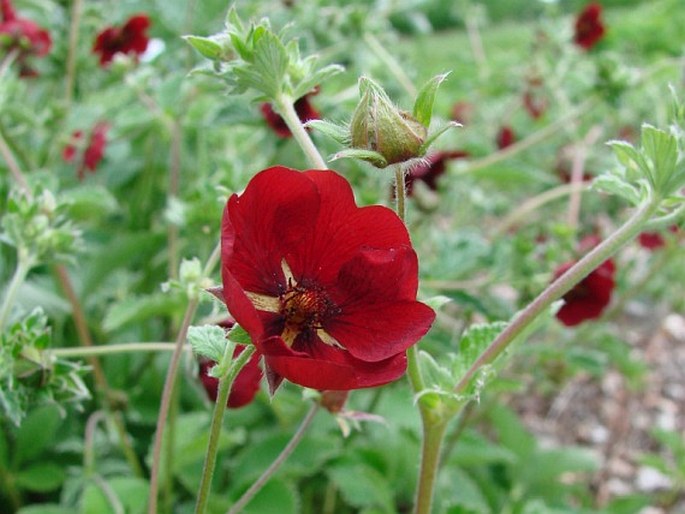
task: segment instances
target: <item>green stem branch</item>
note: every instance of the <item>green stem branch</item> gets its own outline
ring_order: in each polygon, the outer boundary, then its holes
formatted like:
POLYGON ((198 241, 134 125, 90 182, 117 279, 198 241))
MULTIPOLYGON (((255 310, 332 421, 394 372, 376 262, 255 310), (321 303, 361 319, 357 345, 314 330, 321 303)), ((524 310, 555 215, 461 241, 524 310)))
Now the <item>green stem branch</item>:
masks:
POLYGON ((291 439, 278 456, 264 472, 227 512, 226 514, 239 514, 242 510, 286 460, 299 444, 312 422, 318 410, 319 405, 315 402, 312 406, 291 439))
MULTIPOLYGON (((151 352, 160 352, 173 351, 176 347, 176 343, 166 342, 136 342, 132 343, 126 343, 103 345, 97 345, 88 347, 50 348, 45 352, 59 358, 66 358, 96 356, 104 355, 128 353, 151 352)), ((185 345, 183 349, 187 351, 191 351, 190 345, 185 345)))
POLYGON ((274 101, 276 108, 290 130, 294 138, 305 154, 312 168, 324 170, 328 168, 325 161, 312 141, 309 135, 303 126, 295 110, 293 100, 286 95, 282 95, 274 101))
POLYGON ((255 346, 249 346, 231 363, 235 347, 235 343, 229 341, 226 346, 220 366, 224 366, 226 370, 219 382, 217 395, 210 427, 210 433, 195 511, 196 514, 204 514, 206 510, 217 457, 220 436, 224 417, 230 392, 236 377, 240 371, 250 359, 255 350, 255 346))
POLYGON ((652 198, 635 211, 633 215, 617 230, 610 236, 586 255, 567 271, 551 284, 522 311, 515 318, 495 339, 478 358, 467 371, 455 387, 455 392, 460 393, 464 391, 476 373, 482 366, 492 363, 518 335, 522 333, 535 319, 555 301, 559 299, 595 269, 614 254, 623 246, 634 238, 659 207, 660 199, 652 198))
POLYGON ((402 67, 391 53, 388 52, 373 34, 367 32, 364 35, 364 40, 372 51, 388 68, 388 69, 408 94, 409 96, 413 98, 418 94, 415 86, 402 67))
MULTIPOLYGON (((160 404, 153 447, 153 453, 150 480, 150 486, 148 500, 148 514, 157 514, 157 508, 159 485, 159 470, 164 430, 170 408, 172 395, 181 355, 184 349, 188 329, 193 318, 199 303, 199 297, 197 296, 189 301, 175 344, 167 372, 160 404)), ((220 259, 221 245, 217 244, 207 262, 203 271, 203 276, 208 276, 220 259)))
POLYGON ((23 248, 18 248, 18 259, 17 266, 10 282, 5 292, 5 297, 0 308, 0 332, 3 330, 8 319, 17 293, 32 266, 32 260, 28 254, 23 248))
POLYGON ((78 36, 83 4, 83 0, 75 0, 72 4, 70 27, 68 44, 67 65, 65 87, 65 105, 67 110, 70 108, 73 96, 73 92, 75 79, 76 63, 76 57, 78 49, 78 36))
POLYGON ((438 473, 442 442, 445 434, 446 422, 442 421, 435 422, 423 417, 423 434, 421 463, 416 496, 415 509, 415 514, 430 514, 435 483, 438 473))

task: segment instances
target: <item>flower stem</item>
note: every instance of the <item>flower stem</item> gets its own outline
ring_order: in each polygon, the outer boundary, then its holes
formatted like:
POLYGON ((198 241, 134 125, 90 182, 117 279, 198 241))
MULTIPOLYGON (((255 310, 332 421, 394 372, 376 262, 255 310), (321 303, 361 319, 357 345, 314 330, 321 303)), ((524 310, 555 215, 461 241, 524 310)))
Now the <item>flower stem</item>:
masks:
POLYGON ((294 101, 286 95, 281 95, 275 101, 276 108, 290 130, 294 138, 299 145, 306 156, 311 166, 316 169, 329 169, 325 161, 312 141, 309 135, 303 126, 294 108, 294 101))
POLYGON ((438 472, 442 443, 447 425, 446 421, 432 422, 423 417, 423 426, 422 456, 418 483, 414 514, 430 514, 433 496, 434 487, 438 472))
POLYGON ((23 174, 13 154, 1 132, 0 133, 0 154, 6 162, 9 170, 15 181, 27 195, 31 195, 31 190, 26 179, 23 174))
MULTIPOLYGON (((157 514, 157 505, 159 485, 159 469, 161 457, 163 434, 169 411, 176 376, 185 344, 188 329, 193 318, 199 303, 199 297, 196 296, 189 301, 175 344, 165 381, 157 421, 152 460, 148 501, 148 514, 157 514)), ((207 262, 203 271, 203 276, 208 276, 219 260, 221 251, 221 245, 217 244, 207 262)))
POLYGON ((220 435, 224 416, 231 388, 236 377, 240 371, 249 360, 255 350, 255 346, 249 346, 231 363, 236 344, 228 340, 220 366, 225 367, 225 372, 219 381, 218 390, 211 423, 209 439, 195 511, 196 514, 204 514, 209 500, 211 484, 216 462, 220 435))
POLYGON ((522 311, 515 318, 494 340, 477 359, 460 380, 453 391, 457 393, 463 392, 478 370, 484 365, 492 363, 512 341, 555 301, 559 299, 590 273, 619 250, 623 246, 634 238, 659 207, 660 199, 652 198, 636 210, 632 216, 618 229, 610 236, 586 255, 566 272, 551 284, 522 311))
MULTIPOLYGON (((437 475, 441 446, 448 420, 437 414, 419 400, 418 405, 422 422, 422 443, 421 466, 417 486, 415 506, 415 514, 430 514, 435 480, 437 475)), ((407 374, 414 396, 426 388, 419 364, 417 344, 407 348, 407 374)), ((399 165, 394 165, 395 181, 396 211, 401 220, 406 223, 406 194, 404 169, 399 165)))
POLYGON ((78 36, 83 4, 83 0, 75 0, 72 4, 71 17, 68 45, 67 66, 65 88, 65 105, 68 110, 71 105, 75 80, 76 60, 76 56, 78 48, 78 36))
MULTIPOLYGON (((102 355, 143 352, 173 351, 177 344, 169 342, 136 342, 132 343, 126 343, 103 345, 97 345, 88 347, 50 348, 45 352, 56 357, 66 358, 96 356, 102 355)), ((190 345, 185 345, 183 349, 187 351, 191 351, 190 345)))
POLYGON ((295 449, 301 440, 311 424, 318 410, 319 404, 315 402, 308 412, 298 428, 288 443, 281 452, 271 464, 264 472, 225 514, 238 514, 269 480, 295 449))
POLYGON ((17 293, 32 266, 32 260, 26 249, 18 248, 18 259, 17 266, 10 282, 5 292, 5 297, 0 308, 0 333, 3 329, 8 319, 17 293))

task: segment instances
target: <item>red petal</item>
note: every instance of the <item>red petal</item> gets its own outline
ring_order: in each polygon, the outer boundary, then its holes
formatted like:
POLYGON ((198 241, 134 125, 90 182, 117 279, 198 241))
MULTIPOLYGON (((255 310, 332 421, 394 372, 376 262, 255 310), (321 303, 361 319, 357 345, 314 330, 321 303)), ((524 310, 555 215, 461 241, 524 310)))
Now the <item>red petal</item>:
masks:
POLYGON ((404 354, 399 354, 380 362, 368 363, 355 359, 347 352, 318 342, 312 343, 312 349, 317 355, 311 356, 306 353, 294 351, 286 346, 280 337, 272 337, 262 342, 266 351, 265 358, 267 365, 280 375, 294 383, 307 387, 322 390, 330 389, 337 390, 345 390, 376 386, 385 384, 401 377, 406 368, 406 358, 404 354))
POLYGON ((393 211, 385 207, 377 206, 357 208, 351 187, 347 181, 335 172, 310 170, 302 173, 318 187, 321 203, 315 228, 307 233, 307 237, 296 246, 291 246, 286 258, 296 278, 306 277, 325 286, 335 282, 341 266, 357 254, 360 248, 388 248, 410 245, 409 237, 405 226, 393 211))

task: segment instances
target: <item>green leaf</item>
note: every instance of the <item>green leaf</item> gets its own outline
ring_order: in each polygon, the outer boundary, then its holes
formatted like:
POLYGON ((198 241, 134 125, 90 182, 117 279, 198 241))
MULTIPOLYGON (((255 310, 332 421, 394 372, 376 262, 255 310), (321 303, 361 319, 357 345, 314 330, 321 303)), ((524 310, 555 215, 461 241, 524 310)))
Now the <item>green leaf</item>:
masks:
POLYGON ((331 77, 344 71, 344 67, 336 64, 330 64, 306 76, 297 84, 292 93, 294 98, 299 98, 308 93, 331 77))
POLYGON ((651 162, 653 166, 652 170, 654 185, 657 191, 663 196, 667 196, 674 192, 669 189, 669 185, 674 174, 676 165, 678 158, 678 151, 676 138, 671 134, 647 124, 642 125, 641 138, 642 147, 645 155, 651 162))
POLYGON ((418 93, 414 104, 413 113, 414 118, 427 128, 429 127, 432 117, 434 103, 437 90, 441 84, 447 77, 450 73, 445 73, 434 77, 424 84, 418 93))
POLYGON ((340 151, 329 158, 330 162, 344 158, 349 158, 358 159, 369 162, 379 168, 385 168, 389 164, 383 155, 375 151, 351 148, 340 151))
POLYGON ((422 301, 433 310, 437 311, 442 308, 442 307, 453 300, 449 297, 444 295, 437 295, 424 300, 422 301))
POLYGON ((300 510, 300 500, 295 487, 285 481, 276 479, 272 479, 265 485, 242 511, 245 514, 297 514, 300 510))
MULTIPOLYGON (((459 352, 454 360, 452 364, 452 373, 456 380, 459 381, 482 353, 495 338, 507 325, 505 322, 494 322, 485 324, 477 324, 470 326, 462 336, 459 343, 459 352)), ((487 381, 491 377, 492 371, 491 366, 484 366, 471 378, 469 385, 462 391, 466 396, 472 398, 477 398, 481 390, 487 381)))
POLYGON ((213 60, 217 60, 221 58, 223 50, 222 46, 210 37, 204 37, 189 35, 182 38, 187 42, 204 57, 213 60))
MULTIPOLYGON (((147 497, 149 487, 147 481, 143 479, 135 477, 115 477, 105 481, 105 486, 108 486, 123 508, 126 514, 144 514, 146 510, 147 497)), ((100 486, 94 483, 90 483, 86 487, 83 492, 81 499, 81 514, 116 514, 109 500, 105 495, 100 486)))
POLYGON ((634 205, 639 205, 642 200, 642 196, 636 188, 624 179, 612 173, 605 173, 596 177, 592 183, 592 189, 602 192, 617 195, 627 200, 634 205))
POLYGON ((74 508, 69 508, 63 507, 59 505, 53 504, 44 504, 40 505, 36 505, 28 506, 22 508, 15 513, 17 514, 74 514, 74 508))
POLYGON ((262 27, 258 27, 259 35, 255 37, 254 54, 253 59, 254 71, 253 80, 255 76, 260 78, 257 82, 251 81, 252 86, 274 100, 279 96, 282 91, 289 62, 288 55, 285 47, 279 38, 269 30, 262 27))
POLYGON ((331 465, 326 472, 331 480, 337 487, 341 495, 348 504, 357 508, 375 506, 383 508, 386 513, 395 513, 392 491, 389 484, 377 470, 365 464, 348 462, 331 465))
POLYGON ((37 457, 49 446, 54 442, 58 429, 61 424, 61 420, 59 412, 57 408, 53 406, 43 406, 29 413, 18 430, 16 437, 16 450, 15 461, 19 464, 27 462, 37 457))
POLYGON ((28 491, 45 493, 56 489, 62 485, 66 476, 64 468, 52 462, 40 462, 20 470, 15 476, 16 484, 23 489, 28 491))
POLYGON ((177 296, 160 293, 155 293, 150 295, 139 297, 129 297, 114 305, 108 310, 103 321, 103 329, 108 332, 116 330, 124 326, 143 321, 156 316, 173 314, 183 306, 183 300, 177 296))
POLYGON ((195 354, 208 358, 216 363, 221 362, 226 348, 227 342, 226 333, 224 329, 216 325, 205 325, 203 326, 190 326, 187 335, 187 339, 195 354))
POLYGON ((350 139, 349 127, 323 120, 310 120, 305 123, 305 127, 310 128, 310 127, 330 137, 340 144, 348 144, 350 139))
POLYGON ((251 345, 252 341, 250 335, 239 325, 237 324, 233 326, 228 334, 228 339, 236 343, 244 345, 251 345))
POLYGON ((452 121, 445 124, 440 127, 426 138, 424 142, 421 146, 421 152, 425 153, 434 142, 447 131, 453 128, 457 128, 461 126, 461 124, 452 121))

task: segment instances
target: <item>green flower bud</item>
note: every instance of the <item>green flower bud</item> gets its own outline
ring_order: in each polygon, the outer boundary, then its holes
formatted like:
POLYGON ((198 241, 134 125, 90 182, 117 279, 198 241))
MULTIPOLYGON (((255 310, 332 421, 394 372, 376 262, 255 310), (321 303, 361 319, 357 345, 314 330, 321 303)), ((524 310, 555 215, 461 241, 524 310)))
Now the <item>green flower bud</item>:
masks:
POLYGON ((427 137, 427 128, 422 124, 411 114, 395 107, 383 89, 370 79, 362 77, 359 83, 361 99, 353 114, 350 125, 351 147, 355 149, 375 152, 384 158, 373 161, 375 165, 382 168, 388 165, 405 161, 422 156, 424 152, 423 145, 427 137))

